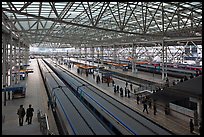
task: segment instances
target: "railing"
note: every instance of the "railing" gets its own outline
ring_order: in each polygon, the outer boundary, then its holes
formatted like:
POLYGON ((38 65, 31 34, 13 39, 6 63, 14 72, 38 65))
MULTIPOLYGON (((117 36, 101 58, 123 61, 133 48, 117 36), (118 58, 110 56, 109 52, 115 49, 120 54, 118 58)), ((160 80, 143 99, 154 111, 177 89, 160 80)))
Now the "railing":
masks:
POLYGON ((40 124, 40 131, 41 131, 43 135, 54 135, 54 133, 50 131, 48 119, 48 117, 46 113, 42 114, 42 111, 40 110, 39 109, 37 115, 38 121, 40 124))

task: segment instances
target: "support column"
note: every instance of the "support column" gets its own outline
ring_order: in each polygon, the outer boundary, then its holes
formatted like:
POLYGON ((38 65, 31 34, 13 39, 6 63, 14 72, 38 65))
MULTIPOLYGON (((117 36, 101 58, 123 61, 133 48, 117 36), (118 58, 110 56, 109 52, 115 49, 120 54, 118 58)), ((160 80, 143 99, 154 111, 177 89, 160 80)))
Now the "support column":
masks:
POLYGON ((29 64, 29 45, 26 45, 25 50, 25 64, 29 64))
POLYGON ((79 45, 79 57, 78 58, 80 63, 81 61, 81 45, 79 45))
POLYGON ((99 47, 97 47, 97 54, 98 66, 98 71, 99 69, 99 58, 100 60, 99 55, 100 50, 99 52, 99 47))
POLYGON ((116 61, 117 57, 116 50, 116 46, 114 44, 113 49, 113 59, 115 63, 117 60, 116 61))
POLYGON ((91 47, 91 51, 92 59, 92 65, 94 65, 94 47, 91 47))
MULTIPOLYGON (((3 46, 2 49, 3 47, 3 54, 2 52, 3 58, 2 68, 3 70, 2 69, 3 75, 3 79, 2 83, 3 83, 2 87, 5 88, 6 86, 6 36, 4 33, 3 38, 3 44, 2 42, 3 46)), ((4 92, 4 106, 6 106, 6 92, 4 92)))
POLYGON ((17 40, 15 44, 14 42, 14 84, 16 84, 18 80, 17 79, 17 58, 16 60, 17 57, 16 56, 17 52, 16 54, 17 45, 19 42, 19 40, 17 40))
POLYGON ((132 45, 132 72, 135 73, 137 72, 136 66, 135 62, 136 64, 136 55, 135 50, 136 52, 136 47, 134 43, 132 45))
POLYGON ((165 77, 167 80, 167 49, 168 45, 166 43, 165 48, 165 77))
POLYGON ((85 47, 85 63, 87 66, 87 47, 85 45, 84 49, 85 47))
MULTIPOLYGON (((13 49, 13 42, 12 33, 10 30, 10 43, 9 41, 10 45, 10 55, 9 59, 10 69, 9 67, 10 71, 10 86, 14 85, 13 84, 14 79, 12 73, 13 61, 12 63, 13 59, 13 51, 12 53, 13 49)), ((12 99, 12 92, 8 92, 8 98, 9 100, 12 99), (11 97, 10 95, 11 93, 11 97)))
POLYGON ((101 64, 103 67, 104 54, 103 56, 104 48, 102 45, 101 50, 101 64))
POLYGON ((162 3, 162 32, 163 36, 162 41, 162 80, 164 80, 164 10, 163 1, 162 3))
POLYGON ((20 81, 20 75, 19 70, 20 72, 21 58, 21 44, 22 44, 19 39, 19 44, 17 48, 18 49, 17 52, 17 60, 18 58, 17 63, 17 67, 18 65, 17 70, 17 80, 19 84, 20 81))
POLYGON ((164 80, 164 38, 162 41, 162 80, 164 80))

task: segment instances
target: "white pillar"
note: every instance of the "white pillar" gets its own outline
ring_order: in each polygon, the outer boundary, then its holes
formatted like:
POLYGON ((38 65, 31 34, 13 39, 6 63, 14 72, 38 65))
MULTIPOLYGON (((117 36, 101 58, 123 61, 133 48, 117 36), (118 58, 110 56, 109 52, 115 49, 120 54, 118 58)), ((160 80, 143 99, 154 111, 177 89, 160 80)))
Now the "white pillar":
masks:
POLYGON ((101 50, 101 64, 103 67, 104 54, 103 56, 104 49, 102 45, 101 50))
POLYGON ((162 41, 162 80, 164 80, 164 38, 162 41))
MULTIPOLYGON (((2 67, 3 71, 2 69, 3 75, 3 79, 2 83, 3 83, 2 87, 6 87, 6 34, 4 34, 3 37, 3 46, 2 44, 3 48, 3 54, 2 52, 3 56, 3 60, 2 67)), ((6 106, 6 92, 4 92, 4 106, 6 106)))
POLYGON ((91 47, 92 60, 92 67, 94 64, 94 47, 91 47))
POLYGON ((166 54, 165 61, 165 65, 166 63, 165 68, 165 72, 166 76, 165 76, 167 79, 167 49, 168 45, 166 43, 165 48, 165 56, 166 54))
MULTIPOLYGON (((14 64, 13 63, 13 42, 14 44, 12 36, 12 32, 10 30, 10 55, 9 59, 10 67, 10 86, 12 86, 14 82, 14 78, 12 74, 12 68, 14 64)), ((12 92, 8 92, 8 95, 9 99, 12 99, 12 92)))
POLYGON ((79 47, 79 57, 78 58, 80 63, 81 61, 81 44, 79 47))
POLYGON ((85 47, 85 64, 87 64, 87 47, 85 45, 84 49, 85 47))
POLYGON ((113 49, 113 58, 114 62, 118 61, 115 59, 117 59, 116 50, 116 46, 114 44, 113 49))
POLYGON ((135 65, 136 59, 136 55, 135 50, 136 52, 136 47, 134 43, 133 42, 132 49, 132 72, 135 73, 137 72, 136 63, 135 65))

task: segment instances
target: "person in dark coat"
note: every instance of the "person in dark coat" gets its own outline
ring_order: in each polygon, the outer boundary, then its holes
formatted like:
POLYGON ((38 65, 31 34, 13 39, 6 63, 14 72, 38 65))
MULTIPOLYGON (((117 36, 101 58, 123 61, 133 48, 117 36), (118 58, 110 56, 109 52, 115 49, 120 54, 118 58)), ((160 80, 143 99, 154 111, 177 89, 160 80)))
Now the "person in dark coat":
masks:
POLYGON ((125 86, 125 98, 127 95, 127 88, 125 86))
POLYGON ((128 82, 126 80, 126 88, 128 86, 128 82))
POLYGON ((147 101, 145 99, 143 102, 143 113, 146 109, 146 111, 148 115, 147 105, 147 101))
POLYGON ((23 126, 23 121, 25 114, 25 108, 24 110, 23 105, 20 105, 20 107, 17 111, 17 115, 19 116, 19 126, 23 126))
POLYGON ((189 125, 190 129, 190 132, 193 133, 194 129, 193 119, 190 119, 189 125))
POLYGON ((31 104, 29 104, 29 108, 27 108, 26 114, 26 118, 29 125, 30 124, 32 123, 32 119, 34 110, 31 106, 31 104))
POLYGON ((184 76, 184 81, 188 80, 187 76, 184 76))
POLYGON ((133 86, 131 82, 130 84, 130 90, 132 91, 133 90, 133 86))
POLYGON ((130 91, 131 90, 127 89, 127 93, 128 99, 130 96, 130 91))
POLYGON ((113 87, 115 83, 113 79, 112 80, 112 85, 113 87))
POLYGON ((155 115, 156 115, 157 109, 156 110, 156 106, 155 102, 153 106, 154 114, 155 115))
POLYGON ((140 98, 138 94, 136 98, 137 100, 137 104, 139 104, 139 103, 140 98))
POLYGON ((121 86, 120 91, 120 96, 123 97, 123 88, 121 86))
POLYGON ((96 79, 97 85, 100 81, 100 77, 101 76, 97 75, 96 79))
POLYGON ((117 91, 119 94, 119 85, 117 85, 117 91))
POLYGON ((116 85, 114 85, 114 93, 116 93, 116 85))

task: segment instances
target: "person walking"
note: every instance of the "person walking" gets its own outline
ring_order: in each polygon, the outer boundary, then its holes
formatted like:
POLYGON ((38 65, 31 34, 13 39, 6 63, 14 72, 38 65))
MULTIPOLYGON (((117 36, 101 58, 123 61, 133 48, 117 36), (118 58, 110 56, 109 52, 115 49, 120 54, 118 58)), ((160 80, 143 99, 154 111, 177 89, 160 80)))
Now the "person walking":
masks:
POLYGON ((193 119, 190 119, 189 125, 190 129, 190 132, 193 133, 194 129, 193 119))
POLYGON ((145 99, 143 102, 143 113, 146 109, 146 111, 148 115, 147 105, 147 101, 145 99))
POLYGON ((31 106, 31 104, 29 104, 29 108, 27 108, 26 115, 28 124, 31 124, 32 123, 32 119, 34 110, 31 106))
POLYGON ((25 114, 25 108, 24 110, 23 105, 20 105, 20 107, 17 111, 17 114, 19 118, 19 126, 23 126, 23 121, 25 114))

